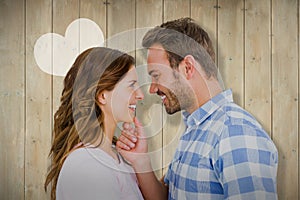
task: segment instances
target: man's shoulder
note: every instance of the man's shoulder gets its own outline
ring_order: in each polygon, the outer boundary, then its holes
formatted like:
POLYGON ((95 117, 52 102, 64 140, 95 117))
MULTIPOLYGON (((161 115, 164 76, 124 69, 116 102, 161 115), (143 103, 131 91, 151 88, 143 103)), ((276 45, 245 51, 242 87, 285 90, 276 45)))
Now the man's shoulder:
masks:
POLYGON ((224 125, 227 126, 248 126, 254 128, 262 129, 262 127, 255 117, 246 110, 238 105, 234 103, 229 103, 221 107, 219 112, 223 114, 224 116, 224 125))

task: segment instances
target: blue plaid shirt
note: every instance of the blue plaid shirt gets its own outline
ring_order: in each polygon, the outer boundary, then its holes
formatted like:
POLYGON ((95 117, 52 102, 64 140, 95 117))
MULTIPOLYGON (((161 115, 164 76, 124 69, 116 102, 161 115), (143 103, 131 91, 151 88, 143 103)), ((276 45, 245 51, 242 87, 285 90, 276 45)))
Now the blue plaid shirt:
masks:
POLYGON ((250 114, 240 107, 233 103, 232 94, 231 90, 227 90, 214 97, 193 113, 185 117, 186 129, 181 138, 173 160, 170 165, 164 181, 169 187, 169 199, 215 199, 248 199, 268 199, 272 200, 277 199, 276 184, 276 179, 278 159, 278 153, 274 144, 268 135, 262 128, 260 124, 250 114))

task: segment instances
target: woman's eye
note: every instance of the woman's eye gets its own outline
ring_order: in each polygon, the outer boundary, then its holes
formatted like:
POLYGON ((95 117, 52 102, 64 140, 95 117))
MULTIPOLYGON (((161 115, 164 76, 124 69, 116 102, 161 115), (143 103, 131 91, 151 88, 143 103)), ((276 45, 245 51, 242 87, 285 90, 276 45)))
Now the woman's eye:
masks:
POLYGON ((136 88, 135 87, 136 82, 134 82, 130 84, 131 89, 132 88, 136 88))

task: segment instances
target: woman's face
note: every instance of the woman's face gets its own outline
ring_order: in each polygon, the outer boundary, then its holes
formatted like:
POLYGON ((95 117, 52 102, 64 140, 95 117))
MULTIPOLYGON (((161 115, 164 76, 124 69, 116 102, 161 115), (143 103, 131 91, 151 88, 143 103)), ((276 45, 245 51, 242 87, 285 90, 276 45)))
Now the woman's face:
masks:
POLYGON ((111 116, 115 122, 132 122, 135 115, 135 111, 137 102, 138 100, 142 100, 145 97, 139 87, 137 80, 137 74, 136 70, 134 66, 132 66, 129 71, 125 74, 123 78, 118 82, 113 90, 109 92, 109 97, 108 101, 110 105, 109 105, 111 112, 111 116))

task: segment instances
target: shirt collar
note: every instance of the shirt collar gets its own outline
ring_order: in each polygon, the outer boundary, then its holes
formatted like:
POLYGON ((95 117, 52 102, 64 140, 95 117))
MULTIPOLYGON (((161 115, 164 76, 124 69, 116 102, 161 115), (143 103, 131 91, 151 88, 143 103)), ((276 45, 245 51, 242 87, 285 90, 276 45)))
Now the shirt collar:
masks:
POLYGON ((200 124, 208 117, 220 107, 226 103, 233 102, 233 100, 232 93, 231 88, 220 93, 212 98, 207 102, 203 105, 197 109, 197 110, 190 114, 187 111, 183 112, 183 119, 186 125, 187 126, 198 125, 200 124))

